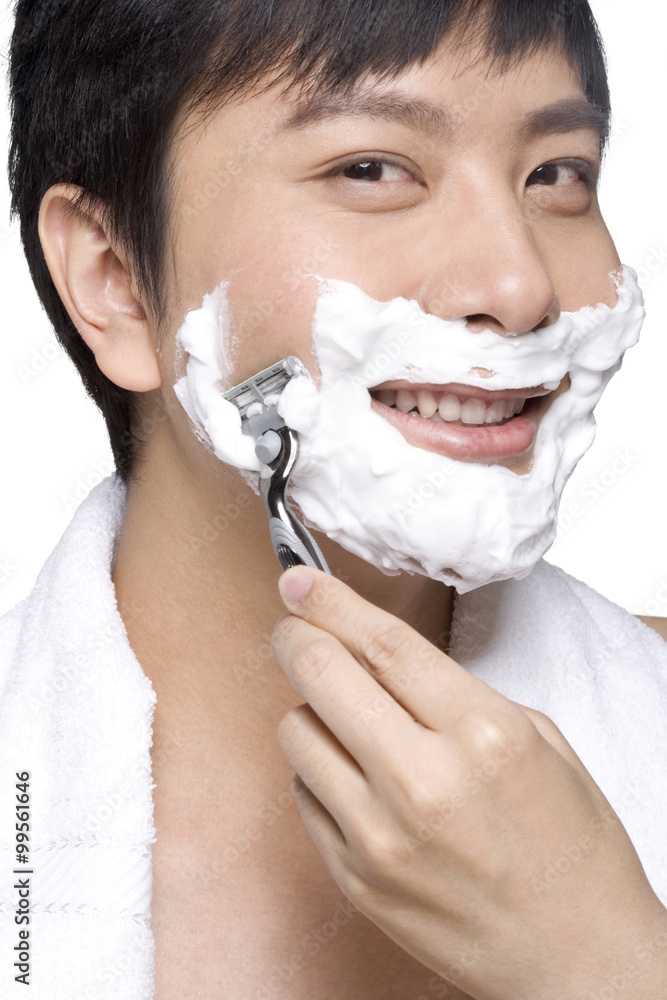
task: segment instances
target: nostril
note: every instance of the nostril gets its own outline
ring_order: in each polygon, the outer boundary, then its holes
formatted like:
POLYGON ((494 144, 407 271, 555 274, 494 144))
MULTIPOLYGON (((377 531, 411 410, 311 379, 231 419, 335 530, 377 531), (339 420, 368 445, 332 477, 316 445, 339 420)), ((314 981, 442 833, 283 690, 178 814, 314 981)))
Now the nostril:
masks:
POLYGON ((485 331, 489 331, 507 335, 507 332, 502 323, 492 316, 487 314, 473 314, 465 317, 467 326, 471 331, 476 333, 485 331))

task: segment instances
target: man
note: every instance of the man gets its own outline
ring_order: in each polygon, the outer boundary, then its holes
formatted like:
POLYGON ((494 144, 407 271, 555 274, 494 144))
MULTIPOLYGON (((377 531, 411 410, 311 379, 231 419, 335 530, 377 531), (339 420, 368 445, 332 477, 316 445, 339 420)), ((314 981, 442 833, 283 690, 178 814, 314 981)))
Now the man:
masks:
MULTIPOLYGON (((588 5, 480 3, 224 3, 189 5, 82 1, 63 5, 19 3, 12 55, 14 197, 35 282, 58 332, 107 418, 121 482, 107 483, 79 517, 80 556, 72 533, 49 591, 48 628, 41 635, 29 607, 6 621, 11 759, 40 746, 40 769, 61 787, 36 794, 35 871, 51 871, 44 843, 62 844, 49 899, 35 905, 35 943, 50 934, 58 992, 70 974, 62 941, 77 935, 91 951, 75 982, 78 992, 144 996, 154 996, 305 997, 572 997, 625 989, 628 996, 658 998, 667 975, 664 909, 619 818, 558 727, 545 715, 505 695, 445 654, 455 634, 455 590, 421 574, 389 576, 319 533, 334 580, 296 568, 280 580, 260 498, 198 439, 173 387, 180 372, 176 335, 186 315, 226 281, 236 383, 291 353, 318 375, 310 338, 319 289, 312 272, 356 284, 375 300, 410 299, 441 320, 465 319, 468 330, 519 338, 555 325, 562 312, 618 302, 612 274, 621 264, 596 202, 596 182, 609 111, 603 61, 588 5), (290 780, 295 769, 306 781, 293 808, 290 780), (88 582, 65 593, 79 566, 88 582), (26 648, 41 677, 31 688, 26 648), (10 700, 13 685, 25 685, 26 700, 10 700), (149 931, 145 896, 153 877, 149 931), (54 684, 68 670, 64 697, 54 684), (118 631, 115 599, 128 637, 118 631)), ((623 632, 646 651, 644 683, 664 689, 664 651, 658 639, 627 617, 623 632)), ((530 459, 524 452, 496 460, 524 476, 530 459)), ((540 585, 520 591, 529 613, 540 585)), ((473 628, 495 630, 488 615, 478 614, 473 628)), ((515 635, 517 659, 531 636, 515 635)), ((61 995, 41 979, 42 995, 61 995)))

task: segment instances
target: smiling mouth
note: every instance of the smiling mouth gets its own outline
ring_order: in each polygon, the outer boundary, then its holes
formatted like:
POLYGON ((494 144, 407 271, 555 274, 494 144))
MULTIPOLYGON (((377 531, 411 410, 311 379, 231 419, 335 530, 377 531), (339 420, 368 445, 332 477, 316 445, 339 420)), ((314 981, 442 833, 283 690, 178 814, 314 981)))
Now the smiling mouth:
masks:
POLYGON ((534 444, 540 420, 555 393, 542 386, 520 389, 492 391, 458 384, 443 385, 416 385, 405 382, 386 383, 371 390, 372 408, 399 430, 408 443, 453 459, 475 461, 510 459, 526 454, 534 444))
POLYGON ((412 413, 425 419, 461 426, 502 425, 523 411, 529 397, 522 395, 520 390, 514 390, 514 395, 508 397, 506 393, 486 393, 484 397, 475 397, 459 392, 455 393, 448 389, 432 391, 431 389, 384 389, 372 391, 371 395, 384 405, 406 414, 412 413))

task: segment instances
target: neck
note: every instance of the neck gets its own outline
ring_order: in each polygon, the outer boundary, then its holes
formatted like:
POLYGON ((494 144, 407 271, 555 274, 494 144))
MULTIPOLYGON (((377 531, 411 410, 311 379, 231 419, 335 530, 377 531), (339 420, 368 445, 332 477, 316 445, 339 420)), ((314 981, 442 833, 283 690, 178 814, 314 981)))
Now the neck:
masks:
MULTIPOLYGON (((228 733, 248 725, 275 734, 275 727, 288 709, 303 702, 271 655, 270 640, 275 622, 286 613, 276 586, 282 570, 271 547, 264 505, 237 472, 216 461, 210 475, 181 468, 178 475, 168 461, 148 463, 129 484, 126 514, 113 573, 119 610, 136 656, 156 691, 160 716, 174 732, 228 733)), ((406 622, 443 649, 448 643, 454 590, 422 576, 405 574, 390 578, 318 533, 316 538, 334 574, 350 585, 359 595, 406 622)))

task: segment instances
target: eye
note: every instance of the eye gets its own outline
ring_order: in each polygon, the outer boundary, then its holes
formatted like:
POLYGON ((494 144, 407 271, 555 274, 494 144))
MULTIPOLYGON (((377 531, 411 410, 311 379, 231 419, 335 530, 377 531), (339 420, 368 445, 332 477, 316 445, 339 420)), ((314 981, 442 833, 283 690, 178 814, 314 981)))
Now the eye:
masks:
POLYGON ((339 169, 341 175, 352 180, 370 182, 383 182, 399 181, 405 179, 414 179, 405 168, 391 162, 382 160, 365 160, 352 163, 339 169))
POLYGON ((555 186, 560 187, 573 185, 580 182, 593 186, 593 172, 591 166, 583 161, 564 161, 541 165, 527 179, 527 185, 555 186))

